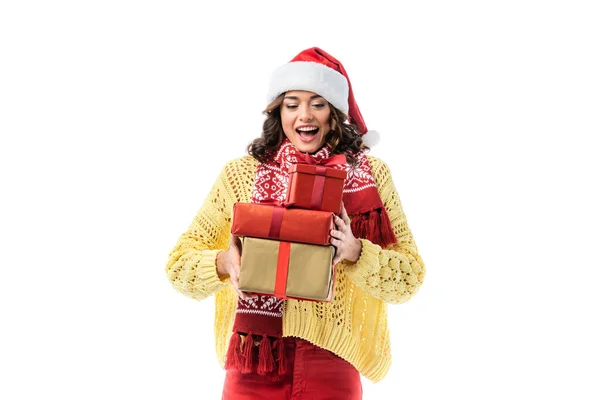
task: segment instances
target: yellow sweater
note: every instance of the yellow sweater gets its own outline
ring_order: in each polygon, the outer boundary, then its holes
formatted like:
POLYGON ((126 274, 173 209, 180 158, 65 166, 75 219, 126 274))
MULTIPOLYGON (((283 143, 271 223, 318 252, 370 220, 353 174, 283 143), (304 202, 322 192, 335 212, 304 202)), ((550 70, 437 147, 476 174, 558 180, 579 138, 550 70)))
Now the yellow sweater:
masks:
MULTIPOLYGON (((389 215, 398 243, 385 249, 362 238, 362 250, 359 260, 355 263, 344 261, 338 266, 333 299, 330 303, 285 300, 283 310, 283 335, 302 338, 331 351, 350 362, 367 378, 374 382, 382 380, 391 366, 391 355, 386 303, 403 303, 416 294, 424 279, 425 269, 410 231, 387 165, 379 159, 368 156, 379 193, 389 215)), ((216 254, 228 247, 233 206, 235 202, 250 202, 257 164, 254 158, 246 156, 231 161, 226 164, 208 196, 188 229, 178 240, 168 259, 166 272, 174 287, 183 294, 199 300, 214 294, 216 302, 214 328, 218 361, 224 367, 225 356, 232 330, 237 302, 237 295, 226 277, 220 280, 216 272, 216 254)))

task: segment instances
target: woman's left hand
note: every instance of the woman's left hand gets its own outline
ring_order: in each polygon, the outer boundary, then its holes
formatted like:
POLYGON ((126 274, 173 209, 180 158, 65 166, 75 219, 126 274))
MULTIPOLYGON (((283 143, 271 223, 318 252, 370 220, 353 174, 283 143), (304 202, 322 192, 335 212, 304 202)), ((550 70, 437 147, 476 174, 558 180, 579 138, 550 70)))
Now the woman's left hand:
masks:
POLYGON ((361 241, 355 238, 350 225, 350 220, 342 202, 342 206, 340 216, 334 216, 334 220, 337 230, 331 230, 330 233, 331 237, 329 242, 336 247, 336 253, 333 262, 334 265, 344 259, 352 262, 356 262, 360 256, 362 249, 362 245, 361 241))

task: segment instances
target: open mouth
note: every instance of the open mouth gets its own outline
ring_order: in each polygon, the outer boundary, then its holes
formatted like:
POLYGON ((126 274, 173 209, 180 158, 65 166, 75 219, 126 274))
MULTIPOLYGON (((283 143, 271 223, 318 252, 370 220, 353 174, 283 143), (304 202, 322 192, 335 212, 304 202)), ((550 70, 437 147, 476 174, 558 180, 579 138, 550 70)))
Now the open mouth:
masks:
POLYGON ((316 135, 319 131, 319 127, 301 127, 295 130, 303 141, 311 141, 316 135))

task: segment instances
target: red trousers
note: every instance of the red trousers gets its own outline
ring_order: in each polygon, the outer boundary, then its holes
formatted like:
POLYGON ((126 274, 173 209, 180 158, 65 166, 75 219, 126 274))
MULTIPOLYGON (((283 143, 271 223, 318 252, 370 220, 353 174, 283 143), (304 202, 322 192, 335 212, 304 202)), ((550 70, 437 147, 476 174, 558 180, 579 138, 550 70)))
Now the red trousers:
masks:
POLYGON ((304 340, 296 338, 285 338, 285 345, 287 360, 287 370, 285 376, 278 380, 274 380, 269 376, 262 376, 255 373, 246 374, 233 370, 227 370, 224 384, 222 400, 362 400, 362 386, 359 373, 351 364, 327 350, 314 345, 304 340))

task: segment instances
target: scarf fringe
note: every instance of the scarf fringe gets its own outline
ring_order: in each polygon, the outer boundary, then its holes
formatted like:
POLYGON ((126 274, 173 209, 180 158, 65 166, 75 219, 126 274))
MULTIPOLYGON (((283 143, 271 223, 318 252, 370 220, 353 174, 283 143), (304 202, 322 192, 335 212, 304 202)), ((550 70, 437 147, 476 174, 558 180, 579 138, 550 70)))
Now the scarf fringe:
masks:
POLYGON ((275 346, 277 349, 277 358, 276 360, 278 364, 278 375, 282 377, 285 373, 287 369, 287 360, 285 354, 285 347, 283 338, 278 338, 275 342, 275 346))
POLYGON ((242 373, 251 373, 253 369, 253 356, 252 352, 254 343, 252 332, 248 332, 246 336, 244 341, 243 352, 244 363, 241 370, 242 373))
POLYGON ((258 375, 266 375, 274 370, 275 364, 272 353, 272 349, 271 345, 270 340, 266 334, 264 334, 259 346, 259 357, 257 371, 258 375))
POLYGON ((226 356, 225 369, 229 369, 240 370, 242 365, 241 339, 241 337, 239 333, 234 332, 231 337, 228 349, 226 356))
POLYGON ((380 208, 356 215, 351 222, 351 227, 355 237, 360 238, 365 238, 378 245, 384 248, 391 244, 396 244, 397 240, 393 230, 393 228, 385 207, 380 207, 380 208))
MULTIPOLYGON (((280 376, 284 375, 287 369, 287 362, 285 354, 285 345, 282 337, 277 338, 271 346, 271 337, 264 334, 258 347, 258 359, 256 371, 259 375, 267 375, 276 372, 276 376, 280 376), (274 357, 274 351, 277 355, 274 357)), ((237 370, 245 374, 250 373, 254 371, 254 338, 251 331, 245 336, 242 344, 242 335, 236 332, 231 337, 226 357, 225 370, 237 370)))

